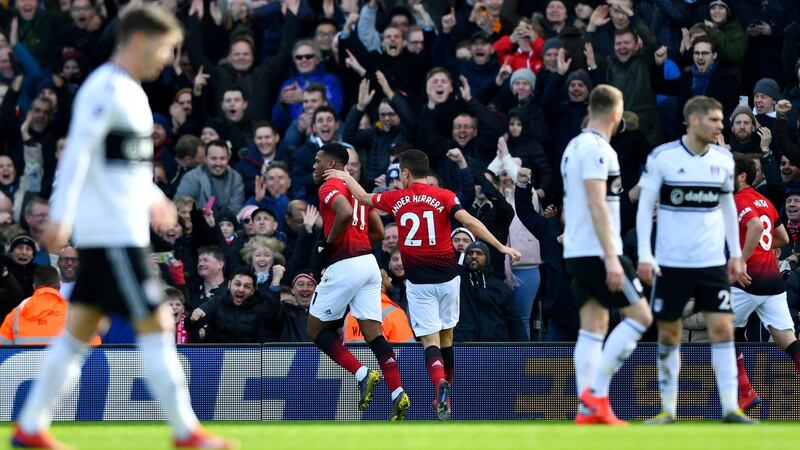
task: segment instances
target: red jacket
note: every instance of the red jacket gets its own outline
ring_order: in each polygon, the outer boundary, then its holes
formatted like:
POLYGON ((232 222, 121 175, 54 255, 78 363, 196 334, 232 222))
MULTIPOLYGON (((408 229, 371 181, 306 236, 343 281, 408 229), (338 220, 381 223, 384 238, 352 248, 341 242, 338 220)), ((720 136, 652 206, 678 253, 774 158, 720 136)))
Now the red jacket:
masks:
POLYGON ((531 44, 532 52, 522 52, 518 46, 512 43, 509 36, 503 36, 494 43, 493 47, 497 56, 498 61, 501 66, 506 62, 512 67, 513 71, 523 68, 528 68, 536 74, 543 68, 543 51, 544 39, 537 37, 531 44))

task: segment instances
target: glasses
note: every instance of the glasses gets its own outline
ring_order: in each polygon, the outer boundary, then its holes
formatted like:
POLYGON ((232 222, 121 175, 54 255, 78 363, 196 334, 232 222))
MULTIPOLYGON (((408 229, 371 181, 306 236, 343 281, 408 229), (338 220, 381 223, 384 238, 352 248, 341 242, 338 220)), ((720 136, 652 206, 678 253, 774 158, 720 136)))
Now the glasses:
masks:
POLYGON ((244 218, 242 221, 243 224, 250 224, 252 220, 250 219, 252 218, 244 218))
POLYGON ((78 262, 78 258, 76 257, 60 257, 59 256, 58 261, 68 263, 73 263, 73 264, 78 262))
POLYGON ((294 56, 295 60, 299 61, 304 60, 310 60, 314 59, 316 55, 312 54, 298 54, 294 56))

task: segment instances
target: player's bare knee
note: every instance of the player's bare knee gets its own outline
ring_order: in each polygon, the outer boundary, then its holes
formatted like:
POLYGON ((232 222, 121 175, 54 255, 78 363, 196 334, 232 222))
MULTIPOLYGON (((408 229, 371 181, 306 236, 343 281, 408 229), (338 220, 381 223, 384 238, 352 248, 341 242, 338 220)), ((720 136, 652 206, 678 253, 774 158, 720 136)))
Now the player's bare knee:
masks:
POLYGON ((623 310, 623 314, 627 317, 634 320, 645 328, 649 328, 653 321, 652 313, 646 301, 643 299, 637 303, 623 310))
POLYGON ((784 351, 793 343, 796 339, 792 330, 777 330, 770 326, 769 329, 775 343, 784 351))
POLYGON ((660 343, 672 346, 680 344, 681 336, 681 326, 679 321, 672 321, 668 322, 662 321, 658 321, 658 339, 660 343))

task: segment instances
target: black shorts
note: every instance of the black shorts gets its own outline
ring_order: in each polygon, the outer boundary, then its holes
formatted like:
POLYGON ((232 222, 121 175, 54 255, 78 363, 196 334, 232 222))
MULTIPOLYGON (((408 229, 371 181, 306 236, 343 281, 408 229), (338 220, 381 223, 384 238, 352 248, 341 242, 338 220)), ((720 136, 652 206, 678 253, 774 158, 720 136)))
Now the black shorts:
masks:
POLYGON ((655 319, 665 321, 673 321, 681 319, 686 305, 690 299, 694 297, 694 312, 723 312, 732 313, 730 285, 726 266, 703 268, 672 268, 661 266, 661 276, 656 277, 653 289, 651 304, 655 319))
POLYGON ((572 278, 571 285, 574 296, 581 306, 589 300, 594 299, 608 309, 620 309, 636 303, 642 298, 641 285, 635 275, 632 263, 625 255, 619 257, 625 274, 622 290, 613 293, 608 290, 606 282, 605 262, 599 257, 587 257, 569 258, 564 260, 567 273, 572 278))
POLYGON ((121 314, 133 320, 148 317, 163 301, 160 284, 149 262, 150 248, 131 248, 119 247, 117 248, 94 248, 78 250, 80 264, 75 285, 70 302, 94 306, 107 314, 121 314))

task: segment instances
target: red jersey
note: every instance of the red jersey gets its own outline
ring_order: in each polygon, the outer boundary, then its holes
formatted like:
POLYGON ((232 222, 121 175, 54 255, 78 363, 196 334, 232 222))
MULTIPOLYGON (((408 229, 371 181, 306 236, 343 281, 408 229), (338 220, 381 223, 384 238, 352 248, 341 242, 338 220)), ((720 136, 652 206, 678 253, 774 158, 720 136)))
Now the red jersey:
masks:
POLYGON ((747 232, 747 223, 754 218, 760 221, 763 228, 763 231, 753 252, 746 262, 748 275, 752 278, 752 284, 746 287, 737 286, 750 293, 757 295, 773 295, 783 293, 785 289, 773 250, 773 233, 776 227, 781 225, 779 213, 769 201, 751 186, 736 193, 734 197, 737 209, 740 234, 740 244, 744 245, 747 232))
POLYGON ((386 212, 393 216, 398 226, 399 246, 407 279, 416 284, 432 284, 450 281, 458 274, 456 253, 450 238, 451 227, 451 217, 462 208, 456 195, 451 191, 421 183, 415 183, 404 189, 385 192, 373 195, 372 201, 375 208, 386 212))
POLYGON ((328 263, 332 264, 336 261, 372 253, 372 248, 368 233, 368 216, 370 209, 358 203, 349 190, 342 179, 330 179, 323 183, 318 190, 318 197, 320 201, 320 214, 323 220, 323 228, 324 236, 328 236, 335 220, 336 214, 333 204, 335 198, 343 196, 353 208, 353 218, 344 231, 333 244, 331 257, 328 263))

